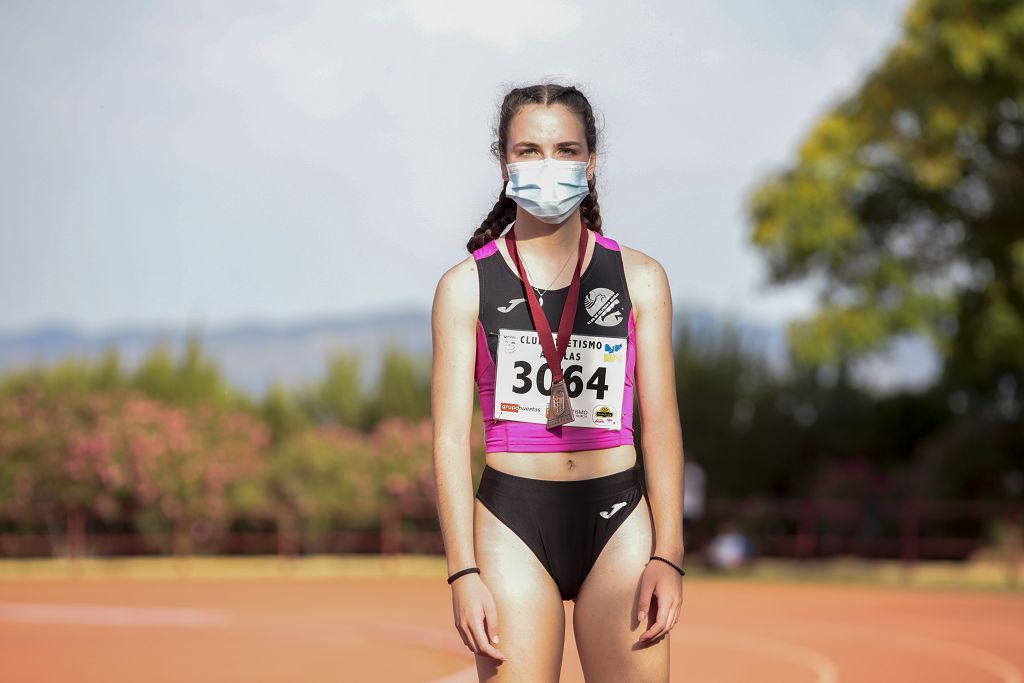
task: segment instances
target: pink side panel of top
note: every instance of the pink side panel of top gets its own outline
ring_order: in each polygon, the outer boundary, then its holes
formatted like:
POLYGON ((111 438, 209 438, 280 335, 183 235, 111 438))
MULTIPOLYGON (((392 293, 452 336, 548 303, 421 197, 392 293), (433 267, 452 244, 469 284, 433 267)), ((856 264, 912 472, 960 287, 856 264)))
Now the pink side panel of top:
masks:
POLYGON ((473 252, 473 257, 477 260, 483 259, 497 251, 497 240, 491 240, 473 252))

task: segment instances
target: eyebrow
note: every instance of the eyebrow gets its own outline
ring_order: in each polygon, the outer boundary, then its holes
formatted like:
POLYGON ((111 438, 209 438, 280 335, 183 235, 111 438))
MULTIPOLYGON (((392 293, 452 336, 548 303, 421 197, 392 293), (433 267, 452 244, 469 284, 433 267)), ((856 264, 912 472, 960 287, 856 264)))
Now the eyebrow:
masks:
MULTIPOLYGON (((513 146, 514 148, 525 147, 539 147, 538 144, 531 141, 522 141, 517 143, 513 146)), ((565 141, 556 143, 556 147, 576 146, 577 147, 581 146, 581 143, 574 141, 565 141)))

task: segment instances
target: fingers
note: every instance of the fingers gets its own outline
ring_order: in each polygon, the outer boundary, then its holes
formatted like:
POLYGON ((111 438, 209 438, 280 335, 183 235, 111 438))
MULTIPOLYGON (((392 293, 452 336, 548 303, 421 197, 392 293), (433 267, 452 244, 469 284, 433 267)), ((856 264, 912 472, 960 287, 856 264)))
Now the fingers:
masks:
POLYGON ((484 655, 505 662, 508 658, 492 644, 499 641, 497 611, 493 598, 487 589, 481 585, 482 590, 463 583, 462 594, 457 592, 453 597, 453 609, 456 628, 465 645, 476 655, 484 655))
POLYGON ((679 602, 672 602, 671 604, 664 629, 653 637, 656 639, 668 634, 677 622, 679 610, 679 602))
POLYGON ((656 605, 657 617, 655 621, 645 632, 640 635, 639 639, 653 641, 665 635, 676 624, 680 606, 680 601, 677 596, 663 599, 658 595, 656 598, 656 605))
POLYGON ((664 626, 667 625, 668 611, 668 604, 662 604, 662 599, 655 597, 655 612, 651 615, 655 617, 654 623, 649 626, 646 631, 641 634, 639 640, 652 640, 664 630, 664 626))
POLYGON ((483 654, 502 661, 507 660, 506 656, 492 645, 488 641, 484 626, 484 619, 482 614, 470 623, 470 629, 477 645, 477 650, 473 650, 477 654, 483 654))
POLYGON ((655 581, 646 578, 646 573, 641 583, 640 593, 637 608, 637 616, 638 622, 643 623, 645 618, 650 612, 650 607, 654 590, 656 585, 655 581))
POLYGON ((486 634, 488 637, 488 642, 494 645, 498 644, 500 640, 498 632, 497 609, 492 601, 486 601, 484 607, 484 615, 486 630, 486 634))
POLYGON ((456 628, 466 646, 475 654, 478 652, 478 649, 475 638, 469 626, 469 619, 460 619, 456 621, 456 628))

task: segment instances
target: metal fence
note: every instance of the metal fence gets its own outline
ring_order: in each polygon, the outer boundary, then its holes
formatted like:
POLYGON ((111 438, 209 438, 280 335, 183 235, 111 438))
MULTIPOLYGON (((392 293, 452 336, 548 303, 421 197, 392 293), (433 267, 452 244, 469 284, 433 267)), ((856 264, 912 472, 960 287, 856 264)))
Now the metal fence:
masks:
MULTIPOLYGON (((861 501, 764 498, 717 498, 708 500, 700 520, 686 520, 686 555, 697 558, 725 522, 749 538, 757 556, 808 560, 842 555, 876 559, 899 559, 911 564, 919 560, 966 560, 985 548, 992 549, 1007 562, 1008 571, 1015 578, 1020 564, 1024 502, 964 500, 895 500, 861 501)), ((140 533, 121 523, 116 531, 109 525, 90 519, 78 533, 69 534, 64 526, 28 533, 12 533, 9 525, 0 524, 0 539, 0 557, 102 557, 177 554, 226 555, 295 555, 319 553, 357 554, 394 553, 440 554, 445 552, 436 517, 426 510, 420 517, 402 517, 389 510, 375 529, 311 530, 300 525, 294 532, 279 530, 272 519, 250 521, 221 532, 194 536, 183 546, 177 533, 140 533)))

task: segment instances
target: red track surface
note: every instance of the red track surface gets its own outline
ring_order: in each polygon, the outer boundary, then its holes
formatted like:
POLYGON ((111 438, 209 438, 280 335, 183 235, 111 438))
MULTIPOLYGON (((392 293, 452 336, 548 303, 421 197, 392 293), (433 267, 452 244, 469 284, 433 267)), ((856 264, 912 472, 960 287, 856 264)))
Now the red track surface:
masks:
MULTIPOLYGON (((442 579, 358 579, 204 580, 111 580, 0 582, 0 680, 12 683, 47 681, 145 682, 366 681, 476 681, 474 661, 453 628, 449 589, 442 579)), ((843 585, 807 585, 686 578, 682 619, 671 634, 672 680, 692 682, 744 681, 800 683, 869 682, 924 680, 933 683, 1024 682, 1024 595, 995 593, 904 590, 843 585)), ((571 629, 571 603, 567 603, 568 628, 562 682, 583 681, 571 629)))

